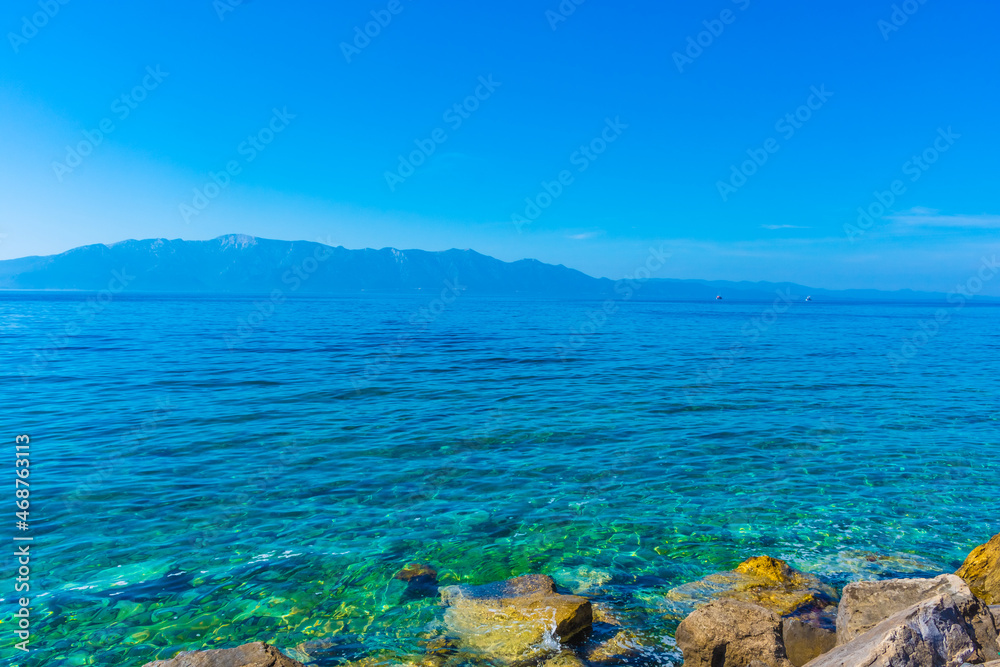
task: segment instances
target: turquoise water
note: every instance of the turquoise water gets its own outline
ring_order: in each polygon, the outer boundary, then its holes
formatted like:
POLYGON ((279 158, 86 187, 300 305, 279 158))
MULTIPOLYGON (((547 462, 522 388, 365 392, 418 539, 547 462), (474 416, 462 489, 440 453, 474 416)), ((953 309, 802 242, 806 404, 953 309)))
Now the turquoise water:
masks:
POLYGON ((375 652, 384 656, 419 651, 418 641, 440 630, 442 611, 434 599, 411 594, 391 575, 411 560, 434 564, 442 583, 480 583, 527 573, 551 574, 561 587, 603 600, 640 634, 648 649, 642 661, 669 665, 678 610, 664 600, 669 589, 761 553, 781 557, 838 585, 857 578, 952 570, 971 548, 1000 530, 996 492, 1000 473, 997 307, 965 307, 896 369, 888 359, 939 306, 797 303, 778 315, 768 303, 617 303, 618 311, 602 318, 600 303, 462 297, 438 315, 429 311, 430 297, 295 299, 133 297, 87 306, 83 296, 7 294, 0 299, 6 437, 31 434, 33 652, 25 659, 13 652, 13 558, 8 560, 1 634, 5 665, 137 665, 181 651, 266 640, 294 654, 301 642, 327 640, 315 664, 328 665, 375 652), (871 563, 863 551, 894 557, 871 563))

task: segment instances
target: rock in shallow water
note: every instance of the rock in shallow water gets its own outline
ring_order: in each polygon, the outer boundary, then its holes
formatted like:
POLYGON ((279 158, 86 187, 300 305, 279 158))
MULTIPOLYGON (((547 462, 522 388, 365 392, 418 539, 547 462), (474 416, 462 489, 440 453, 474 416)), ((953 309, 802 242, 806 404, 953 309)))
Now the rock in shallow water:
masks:
POLYGON ((593 648, 587 655, 587 660, 592 663, 607 664, 621 664, 636 656, 642 652, 642 646, 637 637, 630 631, 624 630, 593 648))
POLYGON ((400 580, 407 583, 407 588, 404 594, 404 599, 412 599, 437 595, 437 570, 429 564, 411 563, 394 574, 394 579, 400 580))
POLYGON ((603 603, 597 602, 592 602, 593 623, 604 623, 613 626, 619 627, 623 625, 622 621, 614 610, 609 606, 603 603))
POLYGON ((185 652, 172 659, 147 663, 144 667, 303 667, 302 663, 292 660, 284 655, 274 647, 262 642, 254 642, 231 649, 185 652))
POLYGON ((996 630, 992 623, 985 623, 982 602, 972 596, 943 594, 932 597, 892 615, 861 635, 808 663, 808 667, 958 667, 965 662, 981 662, 997 655, 996 630))
POLYGON ((585 667, 583 662, 573 651, 565 650, 546 660, 541 664, 541 667, 585 667))
POLYGON ((421 579, 431 581, 436 581, 437 575, 436 569, 432 565, 417 563, 411 563, 394 574, 394 578, 400 580, 409 582, 415 579, 421 579))
POLYGON ((1000 604, 1000 534, 997 534, 985 544, 979 546, 972 551, 956 574, 967 582, 973 593, 988 604, 995 605, 1000 604))
POLYGON ((792 667, 782 642, 782 619, 777 613, 754 604, 731 599, 720 599, 699 607, 678 626, 676 634, 677 645, 683 651, 684 667, 746 667, 756 659, 769 667, 792 667))
POLYGON ((680 611, 708 600, 735 600, 758 606, 779 615, 779 642, 784 632, 789 638, 783 645, 786 657, 794 667, 800 667, 833 646, 836 600, 836 592, 816 577, 791 568, 785 561, 765 556, 748 559, 731 571, 710 575, 698 581, 680 586, 670 591, 666 598, 680 611))
POLYGON ((815 577, 791 568, 785 561, 764 556, 749 559, 740 564, 735 570, 709 575, 700 580, 674 588, 667 595, 668 601, 673 602, 682 611, 699 603, 715 599, 728 598, 756 604, 782 615, 788 615, 807 608, 823 609, 834 605, 836 600, 835 591, 815 577))
POLYGON ((449 633, 459 638, 462 650, 509 663, 541 656, 560 649, 560 643, 568 641, 592 626, 592 609, 590 601, 583 597, 556 593, 553 578, 542 575, 528 575, 501 582, 479 586, 463 585, 448 586, 441 589, 442 600, 447 606, 444 617, 449 633))

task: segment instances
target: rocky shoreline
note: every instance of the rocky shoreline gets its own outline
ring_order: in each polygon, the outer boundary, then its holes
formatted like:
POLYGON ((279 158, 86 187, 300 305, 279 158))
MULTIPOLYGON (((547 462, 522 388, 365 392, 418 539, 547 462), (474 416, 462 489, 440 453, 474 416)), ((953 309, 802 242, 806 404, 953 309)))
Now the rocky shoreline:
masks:
MULTIPOLYGON (((812 575, 791 568, 786 562, 766 556, 748 559, 732 571, 714 574, 670 591, 667 598, 691 603, 693 610, 678 626, 675 637, 686 667, 961 667, 968 664, 1000 667, 1000 534, 971 552, 958 572, 933 578, 891 579, 850 583, 839 592, 812 575)), ((426 642, 426 653, 397 660, 363 659, 350 667, 397 664, 407 667, 449 667, 472 664, 506 667, 585 667, 589 665, 644 664, 642 642, 618 620, 613 610, 582 596, 559 593, 553 579, 545 575, 528 575, 490 584, 437 587, 436 571, 429 565, 414 564, 396 573, 413 595, 440 593, 447 633, 426 642), (603 640, 595 641, 595 627, 605 627, 603 640)), ((304 667, 272 646, 257 642, 230 649, 181 653, 173 659, 147 663, 144 667, 304 667)))

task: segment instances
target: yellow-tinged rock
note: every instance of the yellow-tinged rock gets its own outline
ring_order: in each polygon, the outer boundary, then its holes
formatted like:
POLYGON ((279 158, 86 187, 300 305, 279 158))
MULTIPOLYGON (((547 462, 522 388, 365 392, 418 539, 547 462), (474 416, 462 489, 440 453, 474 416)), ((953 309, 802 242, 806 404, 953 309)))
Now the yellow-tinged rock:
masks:
POLYGON ((585 667, 583 662, 572 650, 564 650, 543 662, 541 667, 585 667))
POLYGON ((997 534, 985 544, 978 546, 972 551, 956 574, 966 582, 974 594, 988 604, 993 605, 1000 604, 1000 534, 997 534))
POLYGON ((444 617, 449 634, 457 637, 462 651, 481 655, 489 659, 510 663, 558 652, 561 644, 591 627, 592 621, 592 609, 590 601, 583 597, 556 593, 554 582, 549 576, 529 575, 502 582, 480 586, 449 586, 441 589, 442 600, 447 606, 444 617))
POLYGON ((788 615, 808 607, 826 608, 836 600, 835 591, 814 576, 806 574, 792 568, 784 561, 768 557, 755 557, 742 562, 735 570, 709 575, 700 580, 683 585, 671 590, 667 595, 668 600, 678 605, 680 612, 689 612, 696 605, 719 599, 733 599, 759 605, 782 616, 788 615))
POLYGON ((751 575, 776 584, 793 584, 804 578, 802 574, 793 569, 784 561, 766 556, 761 556, 748 559, 738 565, 735 571, 741 573, 751 575))
POLYGON ((457 652, 457 646, 455 641, 446 636, 435 636, 423 643, 425 650, 425 654, 416 658, 415 661, 420 667, 441 667, 447 663, 457 652))
POLYGON ((395 573, 394 578, 400 580, 409 582, 409 581, 420 578, 425 578, 429 580, 436 580, 437 576, 437 572, 435 568, 429 564, 419 563, 411 563, 395 573))

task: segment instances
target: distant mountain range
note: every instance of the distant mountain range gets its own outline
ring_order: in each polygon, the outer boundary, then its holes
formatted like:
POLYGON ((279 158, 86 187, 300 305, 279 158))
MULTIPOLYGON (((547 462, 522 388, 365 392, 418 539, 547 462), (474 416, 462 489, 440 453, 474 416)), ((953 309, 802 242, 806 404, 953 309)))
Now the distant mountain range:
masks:
POLYGON ((839 291, 810 288, 792 283, 741 282, 657 279, 633 283, 594 278, 576 270, 528 259, 507 263, 471 250, 424 251, 420 250, 373 249, 353 250, 304 241, 282 241, 230 234, 207 242, 157 239, 83 246, 58 255, 0 261, 0 290, 62 290, 194 293, 226 293, 265 294, 279 289, 285 294, 407 293, 436 292, 453 286, 469 294, 518 295, 589 298, 618 298, 684 300, 710 300, 721 294, 727 300, 747 301, 774 300, 777 290, 798 301, 810 295, 817 300, 896 301, 943 301, 946 295, 926 292, 862 290, 839 291))

